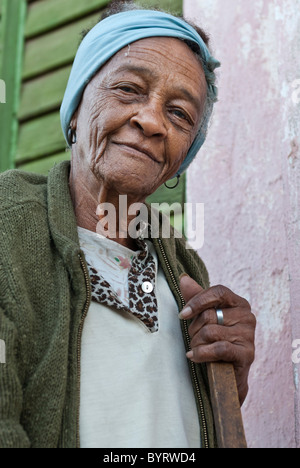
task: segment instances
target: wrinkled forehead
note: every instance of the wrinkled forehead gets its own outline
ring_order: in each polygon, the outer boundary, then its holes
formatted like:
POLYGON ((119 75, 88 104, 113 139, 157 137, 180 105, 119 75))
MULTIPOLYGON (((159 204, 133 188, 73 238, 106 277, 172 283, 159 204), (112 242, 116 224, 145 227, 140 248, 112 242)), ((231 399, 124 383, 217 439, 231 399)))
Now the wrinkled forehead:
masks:
POLYGON ((138 77, 155 83, 161 81, 166 85, 176 83, 176 85, 185 88, 198 97, 200 102, 205 100, 207 93, 206 81, 205 76, 201 62, 186 44, 182 41, 175 38, 161 37, 153 37, 136 41, 126 46, 109 59, 96 73, 87 88, 94 83, 97 87, 97 83, 104 79, 108 80, 128 76, 138 77))
POLYGON ((133 42, 125 46, 114 54, 106 63, 104 66, 112 62, 116 63, 119 61, 130 63, 134 60, 143 62, 144 61, 149 64, 159 62, 163 65, 167 65, 169 69, 175 73, 178 72, 189 74, 191 73, 191 69, 197 69, 198 74, 204 75, 202 63, 200 59, 188 46, 185 42, 177 38, 163 37, 156 37, 144 38, 133 42))

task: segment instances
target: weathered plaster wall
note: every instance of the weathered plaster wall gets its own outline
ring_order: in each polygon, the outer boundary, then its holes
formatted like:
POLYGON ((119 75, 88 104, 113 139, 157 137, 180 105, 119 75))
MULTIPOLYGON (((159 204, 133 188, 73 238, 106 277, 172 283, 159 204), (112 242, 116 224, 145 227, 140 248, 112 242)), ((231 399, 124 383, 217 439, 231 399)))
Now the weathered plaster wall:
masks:
POLYGON ((299 365, 291 360, 293 340, 300 339, 300 94, 300 0, 185 0, 185 15, 194 20, 211 34, 214 55, 223 63, 219 75, 219 101, 216 107, 208 138, 197 159, 188 171, 188 201, 205 203, 205 242, 200 254, 208 266, 212 284, 222 283, 249 300, 257 317, 256 360, 251 370, 249 395, 243 408, 244 421, 249 447, 299 447, 299 365))

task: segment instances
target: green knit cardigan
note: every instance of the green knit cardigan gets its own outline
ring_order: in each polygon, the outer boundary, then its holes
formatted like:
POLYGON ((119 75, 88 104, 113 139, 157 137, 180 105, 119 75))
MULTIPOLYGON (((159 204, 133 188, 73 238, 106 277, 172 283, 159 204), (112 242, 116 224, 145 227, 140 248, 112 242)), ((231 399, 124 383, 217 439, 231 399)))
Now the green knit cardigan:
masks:
MULTIPOLYGON (((83 270, 84 255, 79 246, 76 221, 68 186, 70 163, 66 161, 55 166, 50 172, 48 177, 16 170, 8 171, 0 176, 0 215, 1 221, 0 244, 0 339, 5 342, 6 363, 0 363, 0 447, 72 448, 79 447, 80 361, 80 338, 83 325, 82 315, 88 300, 87 278, 83 270)), ((180 274, 186 272, 204 287, 208 287, 208 276, 204 265, 195 252, 186 248, 183 239, 153 239, 157 254, 180 309, 184 306, 177 287, 180 274)), ((197 393, 201 392, 201 402, 197 401, 200 418, 201 446, 215 447, 215 436, 205 366, 193 365, 199 385, 197 393)))

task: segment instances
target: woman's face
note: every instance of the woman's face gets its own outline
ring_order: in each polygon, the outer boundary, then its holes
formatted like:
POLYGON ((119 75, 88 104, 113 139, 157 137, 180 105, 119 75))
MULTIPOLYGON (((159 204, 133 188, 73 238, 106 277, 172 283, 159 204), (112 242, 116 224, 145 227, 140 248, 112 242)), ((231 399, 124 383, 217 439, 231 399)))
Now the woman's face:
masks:
POLYGON ((86 88, 80 105, 71 122, 77 133, 76 156, 85 169, 93 172, 95 177, 105 183, 108 188, 114 188, 121 194, 131 193, 145 197, 152 193, 162 184, 175 175, 186 155, 196 135, 202 116, 206 95, 206 82, 203 70, 194 54, 182 41, 173 38, 155 37, 140 40, 119 51, 101 69, 86 88))

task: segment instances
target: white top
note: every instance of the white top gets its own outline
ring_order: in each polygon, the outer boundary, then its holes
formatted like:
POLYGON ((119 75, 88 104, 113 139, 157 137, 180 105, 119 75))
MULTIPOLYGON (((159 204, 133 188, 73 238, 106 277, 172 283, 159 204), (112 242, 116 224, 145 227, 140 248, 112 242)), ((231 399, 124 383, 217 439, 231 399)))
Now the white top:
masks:
MULTIPOLYGON (((80 439, 82 448, 195 448, 200 446, 200 433, 196 405, 188 368, 178 315, 178 308, 161 268, 158 264, 155 250, 151 242, 147 241, 150 250, 155 260, 157 275, 156 282, 159 328, 154 334, 139 319, 128 312, 123 312, 92 301, 83 328, 81 348, 80 423, 80 439)), ((136 253, 95 233, 78 228, 80 243, 89 263, 93 260, 93 265, 110 283, 114 289, 126 287, 126 274, 114 274, 113 258, 122 256, 129 259, 136 253)))

